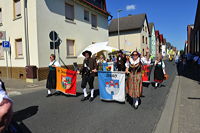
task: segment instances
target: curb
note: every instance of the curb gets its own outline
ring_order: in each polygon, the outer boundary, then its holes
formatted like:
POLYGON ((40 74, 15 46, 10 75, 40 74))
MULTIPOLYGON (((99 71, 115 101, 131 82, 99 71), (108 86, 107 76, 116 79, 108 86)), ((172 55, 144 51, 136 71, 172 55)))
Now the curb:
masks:
POLYGON ((159 121, 158 122, 156 127, 153 133, 170 133, 171 131, 173 120, 174 115, 175 113, 177 98, 178 94, 178 90, 179 86, 180 78, 179 76, 176 76, 174 80, 170 89, 170 91, 167 98, 164 108, 159 121))

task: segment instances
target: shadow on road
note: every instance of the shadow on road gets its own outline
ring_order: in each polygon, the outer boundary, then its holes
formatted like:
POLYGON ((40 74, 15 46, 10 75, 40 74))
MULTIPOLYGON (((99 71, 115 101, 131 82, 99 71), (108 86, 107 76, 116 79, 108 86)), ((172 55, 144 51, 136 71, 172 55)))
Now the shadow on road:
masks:
POLYGON ((31 133, 31 132, 28 128, 23 122, 25 120, 35 115, 36 114, 37 114, 39 106, 31 106, 29 107, 19 111, 14 112, 12 121, 10 125, 10 129, 12 132, 13 133, 31 133))
POLYGON ((188 97, 188 99, 193 100, 200 100, 200 98, 192 97, 188 97))

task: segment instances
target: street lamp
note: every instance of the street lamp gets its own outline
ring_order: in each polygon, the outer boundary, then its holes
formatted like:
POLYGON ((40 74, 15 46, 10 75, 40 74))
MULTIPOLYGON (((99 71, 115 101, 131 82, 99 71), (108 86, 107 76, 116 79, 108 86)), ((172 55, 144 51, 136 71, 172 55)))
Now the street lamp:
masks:
POLYGON ((123 11, 124 10, 119 9, 117 10, 118 20, 118 49, 120 49, 120 34, 119 25, 119 21, 120 17, 119 19, 119 13, 123 11))

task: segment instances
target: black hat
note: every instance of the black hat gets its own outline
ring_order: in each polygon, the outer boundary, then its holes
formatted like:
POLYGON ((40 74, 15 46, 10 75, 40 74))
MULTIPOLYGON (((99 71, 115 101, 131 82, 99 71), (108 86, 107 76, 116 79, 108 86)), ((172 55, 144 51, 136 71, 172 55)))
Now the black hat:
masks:
POLYGON ((87 50, 82 53, 82 54, 84 57, 86 53, 88 53, 90 57, 92 54, 92 52, 87 50))
POLYGON ((123 52, 124 51, 120 50, 117 52, 123 54, 123 52))

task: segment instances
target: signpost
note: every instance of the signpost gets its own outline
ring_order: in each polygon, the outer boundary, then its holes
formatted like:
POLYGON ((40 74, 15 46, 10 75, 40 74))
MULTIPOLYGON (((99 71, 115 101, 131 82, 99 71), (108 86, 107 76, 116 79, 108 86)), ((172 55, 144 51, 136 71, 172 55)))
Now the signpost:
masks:
POLYGON ((56 55, 56 49, 58 49, 58 58, 59 56, 58 60, 60 64, 60 54, 59 47, 61 43, 61 40, 58 35, 55 31, 52 31, 49 33, 49 37, 51 41, 50 44, 50 49, 54 49, 54 55, 56 55))
POLYGON ((2 44, 3 48, 6 52, 6 59, 7 73, 7 79, 8 77, 8 54, 7 54, 10 49, 10 42, 8 41, 3 41, 2 44))

